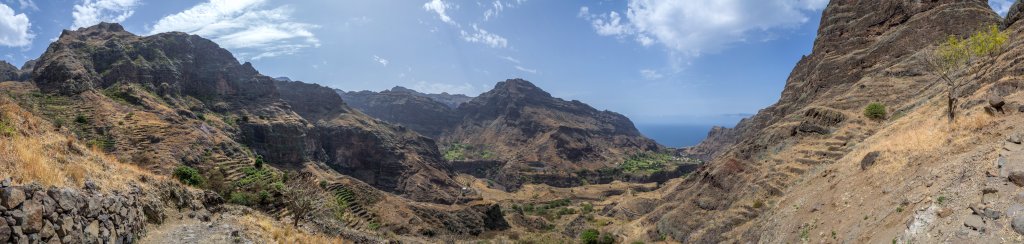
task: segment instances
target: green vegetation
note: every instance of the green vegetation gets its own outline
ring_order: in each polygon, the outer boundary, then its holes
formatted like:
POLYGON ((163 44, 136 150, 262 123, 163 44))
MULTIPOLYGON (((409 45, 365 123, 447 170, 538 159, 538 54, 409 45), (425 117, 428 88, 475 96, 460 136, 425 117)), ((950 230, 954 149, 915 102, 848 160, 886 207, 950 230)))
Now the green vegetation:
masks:
POLYGON ((632 156, 626 159, 620 166, 622 170, 628 173, 644 172, 651 173, 663 170, 669 163, 673 161, 673 156, 666 153, 644 152, 632 156))
POLYGON ((495 154, 489 150, 484 147, 480 146, 473 146, 465 144, 457 143, 453 143, 444 149, 443 155, 445 159, 449 161, 470 160, 487 160, 495 158, 495 154))
POLYGON ((231 192, 229 196, 228 202, 235 204, 249 206, 251 206, 255 204, 254 198, 255 200, 255 198, 254 194, 246 192, 231 192))
POLYGON ((78 114, 80 115, 76 115, 74 122, 78 124, 85 124, 89 123, 88 117, 87 119, 84 115, 78 114))
POLYGON ((948 118, 951 123, 955 118, 955 108, 962 90, 969 83, 967 74, 976 73, 978 67, 975 63, 1000 53, 1004 50, 1004 45, 1009 39, 1008 34, 1001 32, 996 25, 992 25, 986 30, 979 31, 967 38, 956 36, 949 36, 945 42, 941 43, 927 59, 931 72, 944 81, 947 87, 947 94, 948 118))
POLYGON ((764 205, 763 201, 761 200, 755 200, 753 204, 753 208, 758 208, 758 209, 763 207, 764 205))
POLYGON ((15 128, 6 121, 1 119, 0 120, 0 136, 3 136, 8 137, 13 136, 16 132, 15 128))
POLYGON ((609 234, 605 233, 603 234, 599 231, 595 229, 587 229, 582 232, 579 237, 581 242, 585 244, 610 244, 615 243, 614 237, 609 234))
POLYGON ((585 214, 591 213, 593 210, 593 204, 592 204, 588 202, 581 204, 581 212, 585 214))
MULTIPOLYGON (((558 219, 565 215, 577 214, 579 211, 576 209, 567 207, 572 203, 569 199, 561 199, 539 204, 528 204, 520 206, 519 204, 515 204, 512 206, 512 210, 521 214, 530 214, 543 217, 549 220, 558 219)), ((592 211, 592 204, 591 207, 590 211, 592 211)), ((582 205, 585 207, 588 205, 582 205)))
POLYGON ((110 135, 95 139, 90 140, 86 143, 89 147, 98 148, 103 150, 107 152, 112 152, 115 148, 116 142, 110 135))
POLYGON ((173 176, 178 179, 181 183, 192 186, 202 186, 206 180, 202 177, 197 169, 187 166, 180 166, 173 171, 173 176))
POLYGON ((896 209, 897 214, 898 213, 903 212, 903 210, 904 210, 902 206, 898 206, 896 209))
POLYGON ((874 102, 866 106, 864 110, 864 114, 867 118, 875 120, 884 120, 887 116, 886 106, 880 103, 874 102))
POLYGON ((260 155, 256 155, 255 160, 253 161, 255 161, 254 165, 256 169, 262 169, 265 162, 262 156, 260 155))
POLYGON ((947 199, 945 196, 939 196, 937 199, 937 203, 940 204, 944 204, 947 199))

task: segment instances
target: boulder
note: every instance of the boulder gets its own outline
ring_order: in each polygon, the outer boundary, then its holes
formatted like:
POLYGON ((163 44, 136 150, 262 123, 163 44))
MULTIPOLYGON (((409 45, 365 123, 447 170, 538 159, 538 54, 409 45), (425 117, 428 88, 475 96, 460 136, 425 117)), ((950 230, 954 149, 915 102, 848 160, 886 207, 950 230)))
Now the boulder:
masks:
POLYGON ((7 243, 12 233, 12 230, 8 224, 5 218, 0 218, 0 243, 7 243))
POLYGON ((0 202, 5 208, 9 209, 13 209, 17 207, 26 200, 26 196, 24 192, 20 189, 12 187, 7 187, 9 188, 0 189, 0 202))
POLYGON ((1003 113, 1004 112, 1003 107, 1006 103, 1004 99, 1002 97, 996 96, 992 96, 992 97, 988 99, 989 106, 990 106, 997 111, 1001 113, 1003 113))
POLYGON ((865 170, 874 164, 879 156, 880 156, 880 152, 876 151, 872 152, 867 153, 865 156, 861 161, 860 165, 862 170, 865 170))
POLYGON ((1013 133, 1007 137, 1007 142, 1010 142, 1016 144, 1021 144, 1022 142, 1022 133, 1018 132, 1014 133, 1013 133))
POLYGON ((1011 227, 1012 225, 1013 230, 1019 234, 1024 235, 1024 215, 1020 215, 1015 217, 1014 217, 1011 222, 1011 227))
POLYGON ((1014 170, 1009 173, 1008 177, 1009 181, 1014 183, 1015 185, 1020 186, 1024 186, 1024 171, 1020 170, 1014 170))
POLYGON ((22 225, 24 233, 29 234, 37 233, 41 231, 44 225, 43 220, 43 209, 42 205, 33 201, 28 201, 30 202, 26 202, 22 208, 25 215, 25 221, 22 225))
POLYGON ((985 232, 986 228, 985 227, 985 223, 981 216, 975 215, 969 215, 965 218, 964 222, 964 226, 965 226, 973 230, 975 230, 981 232, 985 232))

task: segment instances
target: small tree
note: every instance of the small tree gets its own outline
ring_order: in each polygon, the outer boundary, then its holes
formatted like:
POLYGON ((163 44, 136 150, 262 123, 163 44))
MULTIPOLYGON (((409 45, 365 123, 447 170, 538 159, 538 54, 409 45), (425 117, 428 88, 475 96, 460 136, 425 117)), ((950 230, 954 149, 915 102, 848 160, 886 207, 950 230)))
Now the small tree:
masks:
POLYGON ((987 31, 980 31, 966 39, 956 36, 951 36, 930 54, 926 58, 932 72, 945 82, 947 90, 948 117, 951 123, 955 117, 955 107, 958 102, 959 93, 968 83, 966 75, 976 72, 978 67, 974 64, 981 59, 989 57, 1002 51, 1003 45, 1008 40, 1008 35, 999 31, 995 25, 990 25, 987 31))

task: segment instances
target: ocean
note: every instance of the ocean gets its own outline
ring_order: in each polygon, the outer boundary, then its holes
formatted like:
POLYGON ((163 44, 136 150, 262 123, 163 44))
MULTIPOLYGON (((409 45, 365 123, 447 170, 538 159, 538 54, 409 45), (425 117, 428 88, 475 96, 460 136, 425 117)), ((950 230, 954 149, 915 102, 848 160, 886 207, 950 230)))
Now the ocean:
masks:
POLYGON ((667 125, 663 124, 653 125, 642 125, 638 124, 637 127, 644 135, 652 139, 665 146, 676 148, 692 146, 699 144, 702 140, 706 138, 707 134, 714 125, 667 125))

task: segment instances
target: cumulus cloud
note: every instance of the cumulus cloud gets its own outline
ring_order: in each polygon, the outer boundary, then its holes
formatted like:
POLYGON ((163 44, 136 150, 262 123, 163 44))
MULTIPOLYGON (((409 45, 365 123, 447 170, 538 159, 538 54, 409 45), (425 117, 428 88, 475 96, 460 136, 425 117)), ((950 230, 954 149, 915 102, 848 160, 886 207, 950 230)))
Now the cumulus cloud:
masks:
POLYGON ((84 0, 78 4, 74 5, 72 13, 73 21, 72 29, 91 26, 103 22, 122 22, 134 14, 134 8, 139 5, 139 0, 84 0))
POLYGON ((1010 8, 1016 0, 988 0, 990 7, 1000 15, 1002 16, 1006 16, 1010 8))
POLYGON ((302 49, 312 47, 319 47, 320 43, 312 31, 320 26, 292 21, 292 9, 288 6, 282 6, 271 8, 265 6, 266 0, 210 0, 209 2, 201 3, 185 11, 167 16, 159 20, 152 26, 150 34, 174 31, 179 31, 199 35, 211 39, 226 48, 238 50, 241 57, 255 60, 263 58, 292 54, 302 49))
POLYGON ((701 53, 721 50, 731 44, 745 41, 758 34, 766 34, 778 29, 795 27, 808 21, 808 15, 827 6, 827 0, 770 0, 756 1, 734 0, 689 0, 685 1, 663 0, 630 0, 624 14, 614 11, 606 13, 594 13, 587 7, 582 7, 578 13, 578 17, 589 21, 597 34, 604 36, 613 36, 619 38, 631 38, 640 44, 647 46, 659 44, 673 51, 688 55, 697 55, 701 53))
POLYGON ((460 31, 462 39, 468 42, 485 44, 493 48, 503 48, 507 47, 507 39, 498 35, 489 32, 479 27, 475 24, 472 25, 473 32, 468 32, 464 30, 460 31))
POLYGON ((33 38, 34 38, 34 34, 29 31, 31 24, 28 18, 24 13, 16 14, 13 9, 5 4, 0 3, 0 45, 6 46, 19 47, 30 45, 33 38))
POLYGON ((432 0, 424 4, 423 8, 428 11, 432 11, 436 13, 441 21, 448 24, 457 25, 457 23, 446 13, 447 9, 454 7, 454 5, 447 3, 442 0, 432 0))

